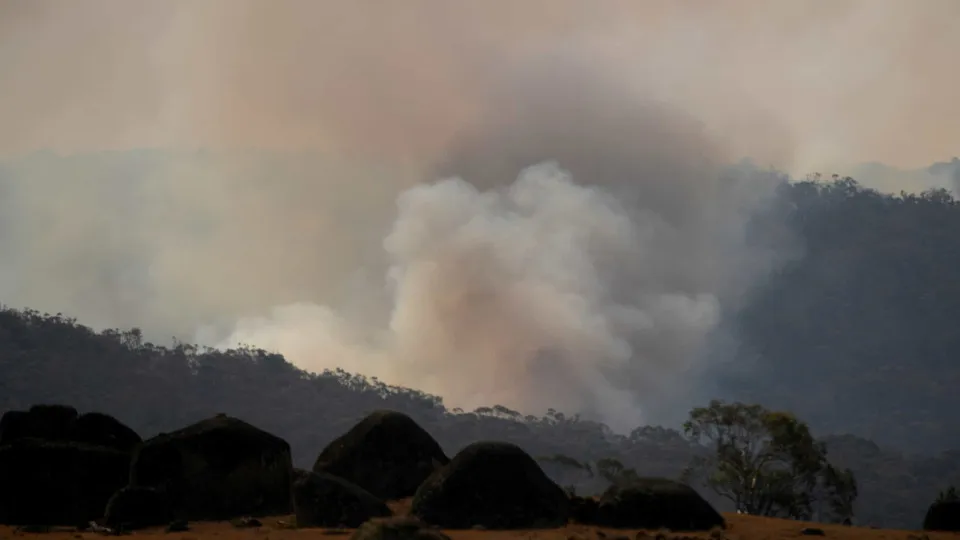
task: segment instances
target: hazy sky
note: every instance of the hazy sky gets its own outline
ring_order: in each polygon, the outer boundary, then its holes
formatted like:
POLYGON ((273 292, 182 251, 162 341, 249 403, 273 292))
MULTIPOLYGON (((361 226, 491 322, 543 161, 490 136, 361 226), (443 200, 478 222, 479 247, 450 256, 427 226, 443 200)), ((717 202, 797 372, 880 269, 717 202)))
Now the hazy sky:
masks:
POLYGON ((52 148, 66 152, 167 145, 311 148, 418 159, 434 153, 482 112, 486 95, 510 73, 543 55, 582 56, 644 92, 679 104, 720 133, 739 150, 783 166, 807 169, 825 163, 881 160, 890 165, 914 167, 952 156, 960 142, 960 107, 956 95, 955 51, 960 50, 960 4, 952 0, 725 1, 489 0, 478 2, 407 0, 402 2, 303 0, 171 0, 160 2, 141 0, 0 0, 0 154, 52 148))
MULTIPOLYGON (((0 0, 0 303, 72 315, 97 328, 141 326, 150 339, 167 344, 170 336, 223 346, 245 343, 269 347, 309 370, 339 367, 439 394, 452 406, 506 405, 526 412, 583 411, 623 430, 643 421, 674 419, 696 400, 718 343, 736 344, 736 336, 718 336, 721 318, 773 269, 803 253, 773 211, 763 246, 746 240, 749 219, 769 212, 775 178, 747 168, 732 172, 724 168, 742 157, 799 174, 872 160, 911 170, 951 158, 960 146, 956 54, 960 49, 960 3, 955 0, 716 1, 518 0, 339 0, 0 0)), ((918 189, 939 181, 922 172, 894 174, 888 168, 879 182, 889 189, 918 189)))

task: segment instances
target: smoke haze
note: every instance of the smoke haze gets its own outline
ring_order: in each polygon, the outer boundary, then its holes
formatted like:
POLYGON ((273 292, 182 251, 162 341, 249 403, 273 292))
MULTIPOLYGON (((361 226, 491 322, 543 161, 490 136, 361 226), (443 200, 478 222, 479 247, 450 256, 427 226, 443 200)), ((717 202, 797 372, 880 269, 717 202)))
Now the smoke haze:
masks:
MULTIPOLYGON (((671 417, 693 399, 723 312, 736 307, 769 271, 800 252, 774 222, 764 243, 746 242, 749 219, 766 210, 778 179, 749 168, 728 168, 743 156, 800 174, 875 159, 909 169, 954 155, 960 134, 953 52, 960 49, 959 5, 951 0, 803 2, 595 2, 564 0, 462 4, 425 0, 400 3, 218 0, 162 2, 0 0, 0 172, 0 301, 68 314, 96 327, 138 325, 160 343, 172 336, 220 345, 248 343, 278 350, 302 368, 340 367, 442 395, 448 405, 469 408, 497 403, 537 414, 551 407, 601 418, 619 429, 671 417)), ((884 179, 892 189, 950 185, 945 176, 917 172, 884 179)))

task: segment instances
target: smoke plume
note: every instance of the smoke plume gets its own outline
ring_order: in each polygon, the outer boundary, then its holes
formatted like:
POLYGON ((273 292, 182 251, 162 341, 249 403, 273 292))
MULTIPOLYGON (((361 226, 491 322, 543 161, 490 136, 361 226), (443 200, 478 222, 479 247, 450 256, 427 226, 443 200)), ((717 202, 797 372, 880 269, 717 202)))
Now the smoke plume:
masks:
POLYGON ((552 406, 602 419, 618 429, 628 429, 696 387, 691 375, 705 357, 703 348, 721 318, 721 307, 735 305, 751 285, 790 251, 768 252, 746 245, 747 221, 767 203, 777 182, 770 174, 730 174, 722 147, 703 134, 702 125, 679 112, 627 90, 586 66, 566 61, 545 61, 492 94, 484 119, 456 140, 433 170, 438 180, 410 188, 397 199, 397 217, 383 243, 388 270, 369 289, 385 288, 387 300, 372 311, 391 314, 383 326, 371 328, 369 313, 352 319, 326 307, 304 304, 281 307, 266 317, 243 320, 224 344, 254 343, 284 351, 299 365, 320 368, 335 362, 349 370, 375 373, 386 381, 417 387, 446 397, 450 405, 469 408, 497 404, 540 413, 552 406))
POLYGON ((747 234, 751 218, 767 210, 777 179, 746 167, 728 168, 743 156, 793 172, 829 171, 834 162, 879 159, 910 168, 949 156, 960 137, 952 57, 960 39, 947 22, 955 19, 959 5, 949 0, 914 3, 875 0, 782 4, 743 0, 722 3, 549 0, 463 4, 426 0, 399 3, 219 0, 142 4, 119 1, 0 0, 0 204, 0 302, 70 314, 97 328, 136 325, 161 344, 172 336, 225 346, 243 342, 278 350, 304 369, 343 368, 440 394, 450 406, 504 405, 538 414, 548 407, 595 416, 621 429, 670 417, 693 400, 722 316, 740 305, 772 269, 797 253, 789 236, 770 223, 762 243, 747 234))

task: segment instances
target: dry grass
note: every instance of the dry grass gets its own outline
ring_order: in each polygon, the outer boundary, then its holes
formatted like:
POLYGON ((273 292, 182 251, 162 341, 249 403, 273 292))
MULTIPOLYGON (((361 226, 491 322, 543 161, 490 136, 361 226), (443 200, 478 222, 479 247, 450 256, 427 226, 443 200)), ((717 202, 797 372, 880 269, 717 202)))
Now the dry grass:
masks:
MULTIPOLYGON (((921 533, 913 531, 876 529, 800 522, 731 514, 724 514, 729 526, 723 531, 692 533, 609 529, 575 524, 556 529, 511 531, 444 531, 454 540, 637 540, 656 540, 659 534, 665 534, 667 540, 770 540, 792 538, 822 538, 815 536, 803 536, 800 531, 806 527, 815 527, 824 530, 826 539, 835 540, 959 540, 960 535, 951 533, 921 533)), ((239 529, 226 522, 191 523, 189 532, 166 533, 162 528, 133 532, 135 537, 154 537, 172 540, 285 540, 348 538, 353 530, 293 529, 286 524, 294 522, 289 515, 261 519, 263 526, 255 529, 239 529)), ((45 540, 103 540, 103 536, 89 532, 81 533, 66 529, 43 533, 28 533, 17 531, 14 527, 0 526, 0 539, 45 540)), ((410 505, 406 501, 390 503, 396 514, 404 514, 410 505)))

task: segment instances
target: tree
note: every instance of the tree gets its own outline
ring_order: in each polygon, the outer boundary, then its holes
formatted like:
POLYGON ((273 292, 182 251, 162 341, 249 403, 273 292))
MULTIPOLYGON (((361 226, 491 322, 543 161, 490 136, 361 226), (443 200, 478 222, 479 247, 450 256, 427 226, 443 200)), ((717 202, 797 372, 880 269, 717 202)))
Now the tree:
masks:
POLYGON ((598 474, 612 485, 620 487, 627 485, 634 482, 638 479, 638 475, 634 469, 628 468, 620 461, 614 458, 604 458, 597 461, 595 467, 598 474))
MULTIPOLYGON (((589 479, 600 478, 612 485, 622 487, 636 481, 639 477, 635 470, 627 467, 619 460, 615 458, 603 458, 592 464, 586 461, 582 462, 563 454, 553 454, 555 455, 537 457, 538 461, 545 464, 553 464, 569 470, 583 471, 589 479)), ((565 489, 573 495, 576 491, 574 485, 570 485, 565 489)))
POLYGON ((850 523, 854 515, 854 503, 859 493, 856 478, 850 469, 839 469, 828 463, 822 471, 821 479, 823 498, 828 505, 835 520, 846 524, 850 523))
POLYGON ((818 497, 819 487, 828 494, 830 503, 848 515, 852 513, 852 504, 856 497, 856 484, 850 471, 838 471, 827 463, 825 446, 814 439, 807 425, 789 413, 771 411, 759 405, 714 401, 707 406, 693 409, 684 427, 685 434, 695 442, 708 447, 712 451, 694 458, 683 476, 687 482, 700 477, 704 485, 735 504, 738 511, 759 515, 809 519, 812 513, 812 504, 818 497))

